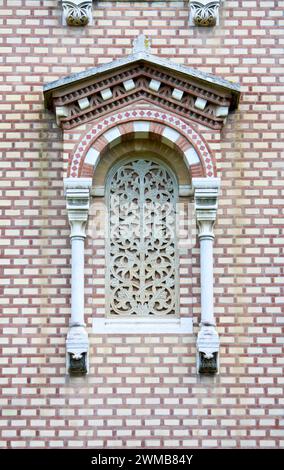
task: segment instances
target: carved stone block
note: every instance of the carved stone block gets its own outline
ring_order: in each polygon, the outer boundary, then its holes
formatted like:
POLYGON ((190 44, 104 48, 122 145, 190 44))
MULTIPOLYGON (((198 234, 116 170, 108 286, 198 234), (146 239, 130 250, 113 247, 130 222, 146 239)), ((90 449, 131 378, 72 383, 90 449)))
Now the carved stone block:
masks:
POLYGON ((67 373, 72 376, 80 376, 88 374, 88 353, 89 347, 88 336, 84 326, 78 325, 72 325, 69 330, 66 341, 66 365, 67 373))
POLYGON ((79 376, 86 375, 87 373, 86 353, 80 353, 82 354, 76 356, 75 354, 70 353, 69 356, 69 366, 68 371, 70 376, 79 376))
POLYGON ((216 26, 219 22, 219 14, 220 0, 200 0, 196 1, 192 0, 190 2, 190 18, 189 16, 190 25, 194 26, 209 27, 216 26))
POLYGON ((92 0, 61 0, 62 8, 63 12, 62 17, 63 24, 70 26, 85 26, 88 24, 92 24, 92 0))
POLYGON ((198 373, 203 374, 216 374, 218 371, 219 352, 220 344, 219 337, 214 325, 202 324, 200 330, 198 334, 197 343, 197 367, 198 373))
POLYGON ((199 367, 198 371, 200 374, 204 374, 211 375, 216 374, 218 371, 217 356, 217 352, 213 353, 211 357, 210 358, 206 357, 205 353, 199 352, 199 367))

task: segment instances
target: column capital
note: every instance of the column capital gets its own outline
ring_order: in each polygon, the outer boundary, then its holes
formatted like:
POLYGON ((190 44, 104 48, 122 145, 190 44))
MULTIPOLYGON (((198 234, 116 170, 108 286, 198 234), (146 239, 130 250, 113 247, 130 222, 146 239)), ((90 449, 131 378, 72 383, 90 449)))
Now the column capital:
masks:
POLYGON ((192 184, 194 191, 195 210, 197 223, 199 230, 199 238, 206 239, 214 239, 213 229, 217 214, 218 203, 218 199, 220 184, 220 178, 192 178, 192 184))
POLYGON ((86 225, 88 218, 89 209, 90 205, 90 191, 92 183, 92 178, 64 178, 64 192, 66 199, 66 204, 71 231, 70 237, 81 237, 86 238, 86 225))

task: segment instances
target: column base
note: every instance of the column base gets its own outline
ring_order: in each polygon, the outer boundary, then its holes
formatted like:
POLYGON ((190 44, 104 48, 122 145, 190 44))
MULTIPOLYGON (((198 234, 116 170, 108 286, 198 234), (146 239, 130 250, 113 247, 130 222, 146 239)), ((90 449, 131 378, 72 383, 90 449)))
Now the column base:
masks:
POLYGON ((197 370, 199 374, 213 375, 219 372, 219 353, 220 343, 218 334, 215 328, 215 326, 211 325, 201 324, 201 328, 198 334, 197 341, 197 370))
POLYGON ((66 368, 67 374, 74 377, 83 376, 87 374, 89 370, 89 346, 88 335, 86 330, 84 326, 75 324, 70 327, 67 335, 66 344, 66 368))

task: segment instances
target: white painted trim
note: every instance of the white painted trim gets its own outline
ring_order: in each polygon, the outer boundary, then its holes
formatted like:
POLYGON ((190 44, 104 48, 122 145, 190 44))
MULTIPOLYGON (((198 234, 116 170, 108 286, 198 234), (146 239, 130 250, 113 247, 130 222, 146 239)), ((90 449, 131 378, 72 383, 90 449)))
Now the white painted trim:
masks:
POLYGON ((173 319, 155 318, 146 318, 123 318, 119 319, 101 318, 93 318, 93 334, 137 334, 135 335, 144 334, 192 334, 193 330, 193 323, 192 318, 177 318, 173 319))

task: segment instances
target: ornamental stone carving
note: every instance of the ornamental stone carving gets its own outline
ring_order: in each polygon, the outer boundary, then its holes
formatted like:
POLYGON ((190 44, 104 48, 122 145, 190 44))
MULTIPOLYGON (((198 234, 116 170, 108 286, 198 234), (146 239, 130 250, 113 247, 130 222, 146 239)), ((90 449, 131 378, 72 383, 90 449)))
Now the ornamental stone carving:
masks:
POLYGON ((90 23, 92 25, 92 0, 61 0, 62 8, 63 12, 62 17, 63 24, 70 26, 85 26, 90 23))
POLYGON ((140 34, 134 39, 133 44, 133 54, 141 52, 151 53, 151 41, 149 37, 143 34, 140 34))
POLYGON ((88 218, 90 200, 90 184, 89 179, 85 178, 77 179, 70 178, 65 180, 65 185, 66 205, 68 213, 69 222, 71 229, 70 237, 79 237, 86 238, 86 232, 85 230, 88 218))
POLYGON ((211 1, 205 0, 200 0, 196 1, 194 0, 190 2, 190 24, 194 26, 209 27, 215 26, 219 21, 219 14, 220 0, 215 0, 211 1))
POLYGON ((177 266, 175 225, 176 183, 174 177, 168 169, 157 162, 140 159, 125 163, 117 169, 110 178, 108 187, 109 209, 109 251, 107 282, 109 287, 108 300, 108 312, 110 316, 126 316, 133 315, 142 316, 153 315, 158 316, 175 315, 177 306, 177 278, 176 274, 177 266))

